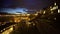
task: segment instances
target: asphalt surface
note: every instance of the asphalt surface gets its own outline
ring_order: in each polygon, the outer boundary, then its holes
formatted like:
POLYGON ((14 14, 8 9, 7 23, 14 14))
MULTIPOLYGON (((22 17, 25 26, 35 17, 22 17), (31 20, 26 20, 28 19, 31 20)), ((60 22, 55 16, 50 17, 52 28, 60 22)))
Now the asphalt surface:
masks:
POLYGON ((9 34, 59 34, 59 32, 53 25, 53 23, 45 22, 48 20, 43 21, 45 20, 40 20, 42 21, 37 21, 33 22, 35 23, 35 26, 34 26, 31 24, 28 28, 26 24, 22 22, 18 24, 13 28, 15 28, 14 31, 13 31, 9 34))

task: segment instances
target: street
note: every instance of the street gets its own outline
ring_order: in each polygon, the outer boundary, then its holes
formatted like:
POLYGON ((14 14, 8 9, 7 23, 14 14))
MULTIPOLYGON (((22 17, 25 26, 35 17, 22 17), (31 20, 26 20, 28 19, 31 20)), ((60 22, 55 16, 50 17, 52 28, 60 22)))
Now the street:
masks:
POLYGON ((54 29, 53 23, 49 23, 48 21, 48 24, 45 20, 45 23, 43 19, 41 22, 41 19, 40 21, 36 21, 33 23, 37 23, 34 25, 32 24, 33 22, 30 24, 29 25, 28 27, 26 24, 27 23, 22 22, 16 25, 17 26, 19 27, 14 27, 17 29, 12 31, 14 32, 9 33, 11 34, 57 34, 58 32, 58 31, 55 27, 54 29), (38 22, 39 22, 39 23, 38 24, 38 22))

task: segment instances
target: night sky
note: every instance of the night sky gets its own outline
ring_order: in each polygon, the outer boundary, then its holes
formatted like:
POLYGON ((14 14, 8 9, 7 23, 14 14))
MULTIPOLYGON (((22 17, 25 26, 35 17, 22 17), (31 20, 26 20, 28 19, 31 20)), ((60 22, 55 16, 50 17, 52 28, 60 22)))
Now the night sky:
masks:
POLYGON ((32 9, 33 11, 33 9, 36 10, 41 9, 47 7, 53 3, 53 1, 51 0, 0 0, 0 13, 1 11, 4 12, 8 12, 13 13, 20 12, 24 12, 24 10, 32 9))

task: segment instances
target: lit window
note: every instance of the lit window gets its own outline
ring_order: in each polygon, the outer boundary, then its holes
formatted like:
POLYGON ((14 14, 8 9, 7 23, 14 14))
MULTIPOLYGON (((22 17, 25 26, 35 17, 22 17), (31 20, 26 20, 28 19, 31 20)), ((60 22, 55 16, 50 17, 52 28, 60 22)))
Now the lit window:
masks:
POLYGON ((60 9, 58 9, 58 13, 60 13, 60 9))

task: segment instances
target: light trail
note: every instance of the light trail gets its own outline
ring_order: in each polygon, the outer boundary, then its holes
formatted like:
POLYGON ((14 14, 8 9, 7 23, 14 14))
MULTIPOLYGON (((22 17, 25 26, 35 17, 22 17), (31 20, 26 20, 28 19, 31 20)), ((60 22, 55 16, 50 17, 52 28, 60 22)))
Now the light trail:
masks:
POLYGON ((13 31, 13 27, 11 25, 11 28, 3 32, 2 34, 11 34, 9 33, 13 31))

